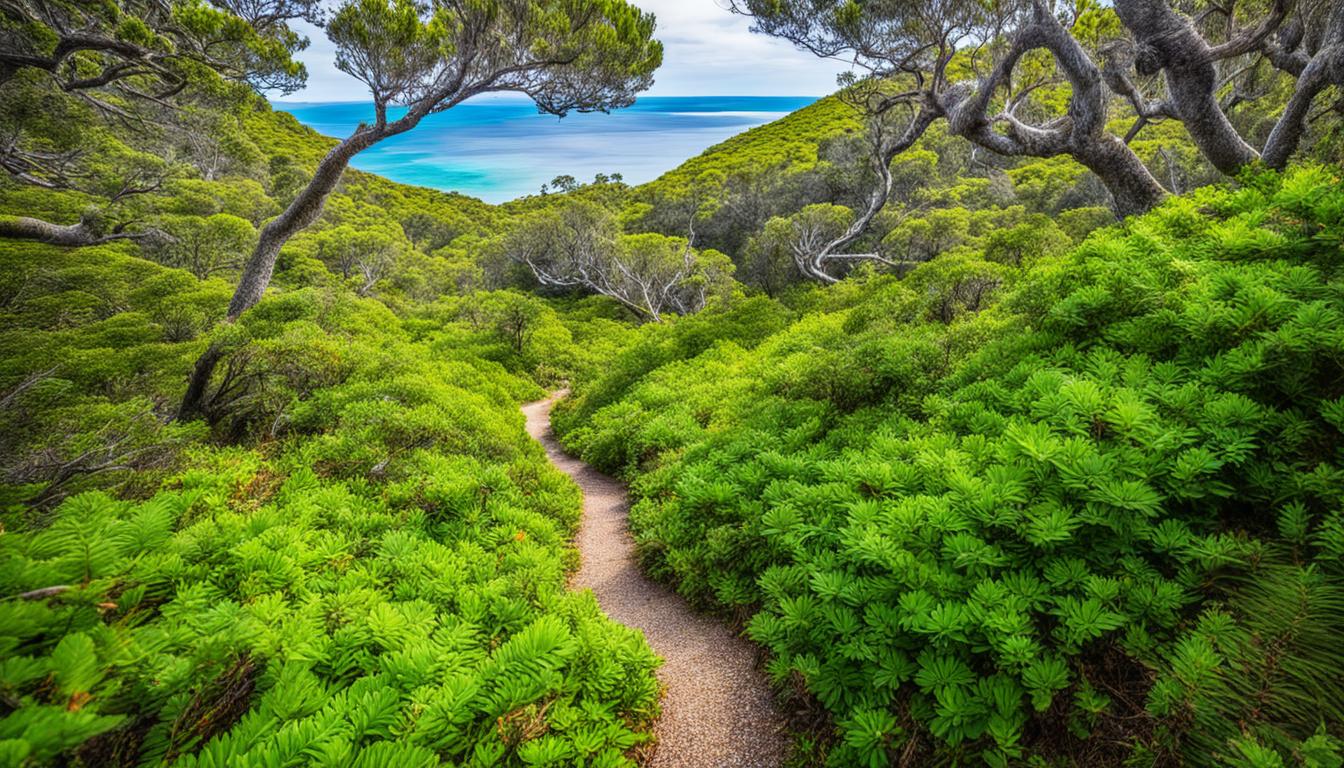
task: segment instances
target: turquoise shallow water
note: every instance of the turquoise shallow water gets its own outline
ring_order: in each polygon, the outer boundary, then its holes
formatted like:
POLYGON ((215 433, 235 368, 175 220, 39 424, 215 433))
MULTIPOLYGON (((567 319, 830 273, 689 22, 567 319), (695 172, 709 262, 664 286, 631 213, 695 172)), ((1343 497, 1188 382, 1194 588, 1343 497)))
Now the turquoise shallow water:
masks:
MULTIPOLYGON (((530 102, 512 99, 477 100, 427 118, 413 131, 384 141, 354 158, 353 166, 401 182, 468 194, 495 203, 538 192, 541 185, 564 173, 588 182, 597 173, 621 173, 629 184, 646 182, 711 146, 752 127, 777 119, 816 100, 812 97, 713 97, 645 97, 629 108, 606 114, 572 114, 562 119, 538 114, 530 102)), ((276 108, 290 112, 303 123, 328 136, 345 137, 362 121, 372 121, 372 105, 366 102, 316 103, 276 102, 276 108)))

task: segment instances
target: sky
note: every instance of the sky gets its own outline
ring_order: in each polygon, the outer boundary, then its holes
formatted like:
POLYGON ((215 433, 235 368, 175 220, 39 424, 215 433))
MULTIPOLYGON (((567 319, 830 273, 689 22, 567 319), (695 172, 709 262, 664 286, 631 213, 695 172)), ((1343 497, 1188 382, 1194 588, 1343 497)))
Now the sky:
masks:
MULTIPOLYGON (((631 0, 635 5, 657 15, 657 38, 664 43, 664 63, 655 75, 655 83, 647 96, 700 96, 704 95, 823 96, 836 90, 836 76, 847 69, 845 63, 820 59, 811 54, 796 50, 791 44, 748 31, 752 20, 731 13, 723 7, 727 0, 631 0)), ((367 94, 367 87, 334 68, 334 48, 319 29, 300 25, 313 44, 299 56, 310 72, 306 89, 284 98, 285 101, 361 101, 367 94)))

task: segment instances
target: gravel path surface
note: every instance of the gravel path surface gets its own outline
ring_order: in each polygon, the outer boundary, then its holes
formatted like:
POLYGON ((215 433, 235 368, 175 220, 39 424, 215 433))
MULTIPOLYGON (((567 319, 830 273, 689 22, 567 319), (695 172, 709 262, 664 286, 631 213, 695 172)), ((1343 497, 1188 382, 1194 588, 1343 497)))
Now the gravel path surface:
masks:
POLYGON ((718 620, 696 612, 668 587, 648 580, 639 570, 634 560, 634 543, 627 528, 628 502, 624 485, 563 452, 548 427, 553 398, 524 406, 528 432, 544 446, 551 461, 581 487, 584 497, 582 522, 576 541, 583 560, 570 585, 576 589, 591 588, 605 612, 616 622, 642 630, 652 648, 666 660, 657 674, 666 689, 661 716, 654 728, 657 746, 649 765, 653 768, 777 768, 786 756, 788 741, 783 732, 783 720, 761 672, 755 668, 755 649, 718 620))

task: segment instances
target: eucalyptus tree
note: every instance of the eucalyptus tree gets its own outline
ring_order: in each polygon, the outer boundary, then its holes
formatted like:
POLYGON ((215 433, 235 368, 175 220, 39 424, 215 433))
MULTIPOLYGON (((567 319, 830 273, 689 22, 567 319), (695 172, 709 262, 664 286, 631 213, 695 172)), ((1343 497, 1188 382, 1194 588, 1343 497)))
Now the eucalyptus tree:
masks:
POLYGON ((609 297, 647 321, 660 322, 669 314, 687 315, 702 310, 714 296, 731 289, 732 262, 718 250, 694 248, 693 238, 672 237, 655 233, 623 234, 612 213, 601 205, 585 200, 575 200, 529 215, 512 228, 501 246, 508 258, 527 267, 541 286, 552 289, 573 289, 609 297))
POLYGON ((289 93, 302 87, 307 72, 291 56, 306 46, 307 40, 289 26, 294 20, 320 21, 321 0, 213 0, 209 3, 187 0, 113 0, 106 2, 83 2, 76 0, 0 0, 0 13, 6 21, 0 28, 0 85, 29 69, 44 72, 61 91, 81 93, 112 112, 120 108, 94 94, 111 89, 124 96, 164 100, 180 94, 203 75, 217 75, 261 89, 289 93))
POLYGON ((410 247, 410 243, 400 228, 357 227, 347 224, 325 230, 317 237, 317 256, 330 270, 339 274, 345 279, 357 278, 356 293, 361 296, 367 296, 400 258, 410 247))
POLYGON ((164 263, 184 269, 203 280, 217 274, 234 270, 255 237, 255 230, 247 220, 227 213, 217 213, 207 217, 193 216, 173 217, 178 220, 169 222, 170 235, 148 250, 152 253, 158 252, 164 263))
POLYGON ((257 89, 286 94, 302 86, 307 74, 292 56, 309 42, 289 26, 294 20, 320 21, 319 0, 107 0, 103 2, 73 2, 69 0, 0 0, 0 168, 15 182, 44 189, 77 193, 89 201, 73 224, 21 215, 0 220, 0 235, 38 240, 67 248, 125 239, 159 240, 163 232, 140 225, 136 200, 156 192, 185 169, 168 150, 171 135, 183 133, 177 125, 184 106, 203 96, 235 103, 257 89))
POLYGON ((949 133, 999 155, 1039 157, 1070 156, 1097 175, 1110 193, 1115 212, 1123 216, 1148 210, 1168 193, 1128 144, 1151 122, 1166 119, 1180 120, 1211 165, 1230 175, 1257 161, 1281 169, 1301 142, 1313 105, 1330 84, 1344 84, 1344 3, 1315 0, 1113 0, 1113 10, 1091 0, 1076 0, 1058 9, 1052 0, 731 0, 732 10, 755 17, 755 30, 788 41, 819 56, 850 59, 864 74, 848 93, 867 115, 876 183, 861 213, 837 236, 809 246, 799 268, 814 280, 833 282, 828 266, 855 255, 843 251, 861 237, 888 200, 893 180, 888 166, 897 155, 913 146, 935 122, 943 121, 949 133), (1250 78, 1271 79, 1273 73, 1288 81, 1286 106, 1258 152, 1227 115, 1236 104, 1272 89, 1238 88, 1250 78), (1108 128, 1116 100, 1133 106, 1134 122, 1122 137, 1108 128), (1054 110, 1041 93, 1063 94, 1066 106, 1054 110))
MULTIPOLYGON (((271 279, 280 249, 291 237, 317 220, 353 156, 381 141, 414 129, 427 116, 449 109, 473 97, 492 92, 518 92, 530 97, 541 112, 562 116, 571 111, 603 111, 627 106, 652 83, 652 73, 661 62, 662 45, 653 39, 654 17, 621 0, 434 0, 345 0, 328 21, 326 33, 336 47, 336 66, 369 87, 374 111, 373 123, 365 123, 329 151, 287 208, 263 227, 228 308, 227 319, 232 322, 261 299, 271 279)), ((214 344, 197 360, 178 418, 197 415, 222 349, 214 344)))

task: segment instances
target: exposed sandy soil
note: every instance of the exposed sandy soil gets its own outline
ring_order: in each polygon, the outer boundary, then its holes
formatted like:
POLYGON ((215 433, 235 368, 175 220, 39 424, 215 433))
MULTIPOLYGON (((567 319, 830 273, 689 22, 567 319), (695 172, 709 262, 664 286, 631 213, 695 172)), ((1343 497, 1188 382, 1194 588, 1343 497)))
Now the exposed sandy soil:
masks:
POLYGON ((579 485, 584 495, 582 524, 576 540, 583 562, 571 583, 573 589, 590 588, 607 614, 617 622, 643 631, 650 645, 666 661, 657 674, 666 689, 661 716, 654 728, 657 743, 650 768, 778 768, 787 753, 788 740, 783 731, 784 719, 774 701, 762 672, 755 667, 755 649, 720 621, 695 611, 669 588, 645 578, 636 565, 634 543, 627 526, 628 499, 624 485, 565 453, 551 434, 548 420, 555 398, 523 406, 528 432, 544 446, 551 461, 579 485))

